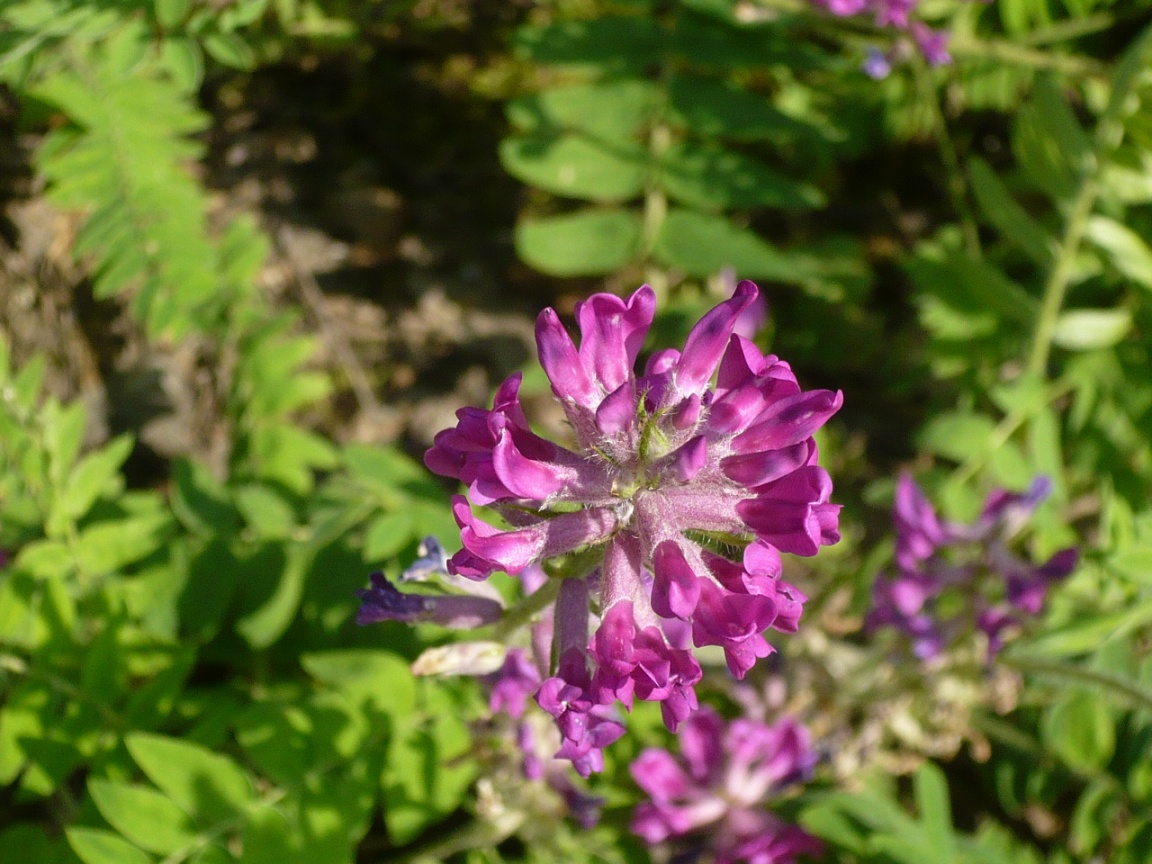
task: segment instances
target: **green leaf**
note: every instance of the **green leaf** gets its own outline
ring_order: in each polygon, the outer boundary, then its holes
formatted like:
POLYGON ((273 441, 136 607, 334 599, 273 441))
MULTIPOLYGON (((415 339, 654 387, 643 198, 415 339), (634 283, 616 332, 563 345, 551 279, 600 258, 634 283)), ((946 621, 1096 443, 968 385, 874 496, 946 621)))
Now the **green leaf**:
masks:
POLYGON ((655 243, 655 255, 665 265, 679 269, 692 276, 705 277, 717 274, 726 268, 733 268, 743 278, 764 279, 792 283, 799 281, 803 275, 789 257, 779 252, 748 229, 739 228, 724 217, 674 208, 667 216, 655 243))
POLYGON ((263 649, 277 641, 287 629, 296 616, 304 589, 305 575, 314 558, 315 550, 306 546, 294 545, 287 550, 287 560, 279 575, 275 590, 260 606, 237 621, 235 630, 255 649, 263 649))
POLYGON ((172 738, 145 733, 132 733, 125 738, 125 743, 133 758, 152 782, 205 827, 233 818, 243 810, 253 798, 252 786, 246 773, 230 759, 194 744, 172 738))
POLYGON ((647 81, 632 79, 622 79, 592 84, 557 87, 511 101, 507 106, 508 118, 513 125, 528 131, 546 132, 580 131, 595 139, 615 142, 636 140, 641 128, 653 113, 659 94, 655 85, 647 81))
POLYGON ((1057 320, 1053 333, 1053 343, 1065 349, 1079 351, 1106 348, 1118 344, 1130 331, 1132 324, 1131 313, 1125 309, 1073 309, 1062 312, 1057 320))
POLYGON ((172 511, 185 527, 196 533, 224 535, 231 534, 238 525, 238 514, 229 501, 227 490, 211 474, 206 467, 197 462, 181 458, 173 462, 171 501, 172 511))
POLYGON ((300 830, 287 819, 283 813, 271 806, 261 806, 252 810, 246 815, 243 834, 243 853, 240 860, 241 864, 285 864, 301 860, 298 849, 301 844, 300 830))
POLYGON ((296 526, 296 516, 290 503, 270 487, 260 484, 246 484, 235 489, 235 498, 238 508, 248 524, 260 538, 287 538, 296 526))
POLYGON ((1089 691, 1077 688, 1061 695, 1045 712, 1041 725, 1042 733, 1047 746, 1073 768, 1090 772, 1104 768, 1111 758, 1115 748, 1115 731, 1110 709, 1105 701, 1089 691))
POLYGON ((79 535, 75 547, 76 558, 80 568, 89 573, 115 573, 125 566, 148 556, 159 549, 172 524, 171 519, 167 513, 157 513, 125 519, 100 522, 84 529, 79 535))
POLYGON ((1057 202, 1069 199, 1076 193, 1092 152, 1091 142, 1073 115, 1053 79, 1042 75, 1037 81, 1031 99, 1017 112, 1011 140, 1017 161, 1035 183, 1057 202))
POLYGON ((712 209, 767 207, 786 209, 807 209, 821 206, 824 201, 822 194, 815 187, 792 180, 753 159, 712 144, 682 142, 672 146, 661 158, 659 182, 671 197, 690 206, 712 209))
POLYGON ((217 32, 206 35, 202 42, 205 50, 213 58, 227 67, 243 70, 251 69, 255 64, 256 58, 251 48, 242 37, 234 33, 217 32))
POLYGON ((930 420, 919 435, 919 445, 930 451, 958 462, 986 454, 992 450, 992 438, 996 427, 992 420, 982 415, 953 412, 938 415, 930 420))
POLYGON ((416 526, 411 510, 405 509, 379 516, 369 527, 365 538, 364 553, 365 558, 370 561, 378 561, 390 559, 398 553, 416 537, 416 526))
POLYGON ((154 11, 158 23, 166 30, 174 29, 184 21, 188 14, 192 0, 154 0, 154 11))
POLYGON ((147 787, 92 779, 88 785, 89 792, 101 814, 121 835, 145 850, 162 854, 167 854, 188 846, 196 839, 196 830, 187 814, 163 794, 147 787))
POLYGON ((302 666, 314 678, 340 692, 353 704, 368 704, 397 718, 409 715, 415 709, 416 699, 415 680, 406 661, 394 654, 378 650, 362 649, 347 649, 304 654, 300 658, 302 666))
POLYGON ((69 827, 64 831, 73 850, 85 864, 150 864, 154 860, 143 851, 109 831, 77 827, 69 827))
POLYGON ((603 145, 583 137, 565 135, 558 138, 534 137, 507 138, 500 144, 500 160, 507 171, 524 182, 561 195, 603 202, 620 202, 636 197, 642 190, 646 171, 644 150, 637 145, 620 144, 603 145))
POLYGON ((471 750, 471 740, 466 723, 445 705, 443 710, 435 712, 425 721, 402 729, 389 742, 389 754, 384 776, 385 820, 391 837, 399 844, 409 842, 430 825, 443 820, 457 808, 475 777, 477 766, 474 760, 463 758, 471 750))
POLYGON ((36 824, 25 822, 18 822, 0 831, 0 861, 20 862, 20 864, 72 864, 75 860, 71 854, 66 839, 58 836, 56 832, 49 833, 49 829, 36 824))
POLYGON ((923 828, 925 837, 933 849, 932 861, 943 862, 953 860, 956 854, 956 846, 952 829, 952 819, 949 792, 944 774, 937 766, 927 761, 917 772, 914 778, 915 795, 920 824, 923 828))
POLYGON ((129 433, 118 437, 99 450, 84 457, 72 470, 56 501, 51 519, 61 528, 82 518, 106 489, 114 495, 122 487, 123 482, 119 475, 119 470, 133 448, 133 438, 129 433))
POLYGON ((739 140, 767 139, 780 142, 816 137, 822 133, 810 124, 795 119, 774 107, 768 96, 746 90, 720 78, 706 76, 678 75, 671 80, 669 87, 670 112, 673 120, 701 138, 727 138, 739 140))
POLYGON ((656 21, 650 17, 603 17, 590 20, 558 23, 542 27, 526 26, 517 31, 513 44, 519 53, 539 63, 559 66, 580 67, 619 73, 631 71, 640 72, 659 60, 661 35, 656 21))
POLYGON ((641 235, 641 220, 633 212, 612 210, 596 211, 588 210, 569 215, 520 222, 516 229, 515 243, 518 254, 530 265, 545 273, 558 276, 602 275, 623 267, 638 254, 641 235))
POLYGON ((208 117, 194 109, 188 89, 174 82, 165 66, 150 51, 151 35, 140 25, 123 31, 124 38, 109 40, 88 55, 73 54, 73 62, 43 79, 32 92, 35 97, 62 110, 75 125, 52 131, 37 154, 38 167, 50 183, 49 195, 57 204, 88 213, 73 245, 76 256, 92 256, 96 296, 106 297, 132 290, 132 311, 147 324, 150 333, 181 333, 204 322, 192 313, 213 298, 216 290, 215 253, 206 231, 207 195, 186 169, 186 162, 197 157, 202 148, 188 136, 206 127, 208 117))
POLYGON ((1137 233, 1118 222, 1103 216, 1092 216, 1087 223, 1086 237, 1107 253, 1114 266, 1124 275, 1146 289, 1152 289, 1152 250, 1137 233))
POLYGON ((1050 235, 1015 201, 988 164, 978 157, 973 157, 968 164, 968 172, 973 191, 985 220, 1017 245, 1032 260, 1045 267, 1050 265, 1052 258, 1052 241, 1050 235))
POLYGON ((54 476, 62 482, 75 463, 78 456, 83 439, 87 418, 82 404, 76 403, 62 407, 58 404, 50 401, 45 407, 42 415, 44 444, 51 461, 51 469, 54 476))

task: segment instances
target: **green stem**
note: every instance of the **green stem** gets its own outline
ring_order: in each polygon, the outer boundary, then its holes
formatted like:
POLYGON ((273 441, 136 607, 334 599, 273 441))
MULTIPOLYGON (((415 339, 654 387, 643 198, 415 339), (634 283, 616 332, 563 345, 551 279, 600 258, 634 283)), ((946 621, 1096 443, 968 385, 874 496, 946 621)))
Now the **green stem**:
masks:
POLYGON ((1107 66, 1095 60, 1081 56, 1054 53, 1006 41, 996 40, 958 39, 948 44, 948 51, 956 58, 969 58, 993 60, 1014 65, 1027 66, 1036 69, 1049 70, 1084 77, 1103 77, 1107 72, 1107 66))
POLYGON ((975 214, 969 202, 967 184, 938 96, 938 92, 926 63, 919 61, 915 64, 916 80, 930 108, 939 154, 947 175, 947 184, 949 195, 960 222, 966 253, 974 260, 981 260, 982 252, 975 214))
MULTIPOLYGON (((1057 322, 1075 265, 1076 258, 1087 227, 1088 220, 1094 208, 1098 192, 1097 166, 1093 166, 1082 182, 1066 223, 1065 230, 1053 265, 1045 284, 1040 312, 1035 327, 1032 345, 1027 365, 1027 372, 1037 376, 1045 376, 1047 363, 1057 322)), ((1104 160, 1096 158, 1098 164, 1104 160)))
POLYGON ((539 589, 525 598, 506 612, 499 622, 492 627, 492 638, 498 642, 523 626, 527 625, 556 599, 562 579, 549 578, 539 589))
POLYGON ((1146 28, 1121 59, 1113 75, 1113 85, 1108 104, 1095 129, 1093 152, 1068 217, 1056 259, 1045 286, 1041 309, 1035 327, 1032 347, 1028 361, 1028 371, 1038 376, 1044 375, 1059 314, 1061 310, 1081 243, 1098 194, 1100 173, 1123 138, 1124 130, 1122 118, 1123 108, 1152 42, 1152 27, 1146 28))
POLYGON ((964 484, 974 476, 978 470, 986 464, 990 456, 1006 444, 1025 422, 1032 418, 1039 410, 1051 404, 1073 390, 1075 386, 1067 381, 1053 387, 1048 394, 1048 398, 1043 404, 1032 406, 1025 410, 1016 410, 1004 417, 993 431, 988 447, 975 456, 971 457, 959 466, 952 479, 959 484, 964 484))
POLYGON ((999 658, 1001 663, 1020 672, 1059 678, 1064 680, 1091 685, 1109 691, 1129 703, 1132 707, 1152 710, 1152 693, 1126 678, 1086 667, 1019 656, 1003 655, 999 658))

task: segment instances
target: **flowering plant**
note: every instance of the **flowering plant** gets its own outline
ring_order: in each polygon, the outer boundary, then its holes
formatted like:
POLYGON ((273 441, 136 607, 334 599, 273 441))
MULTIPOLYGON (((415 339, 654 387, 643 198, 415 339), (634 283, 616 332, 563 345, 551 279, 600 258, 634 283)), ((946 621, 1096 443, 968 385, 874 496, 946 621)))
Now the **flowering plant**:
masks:
POLYGON ((466 483, 468 493, 452 499, 463 548, 446 562, 450 573, 479 581, 496 571, 518 574, 535 563, 551 562, 555 628, 552 668, 535 698, 555 719, 564 739, 559 752, 586 775, 602 765, 601 749, 623 734, 610 706, 640 700, 659 702, 667 728, 675 731, 698 706, 693 687, 703 674, 690 646, 720 646, 737 678, 772 651, 763 630, 795 631, 806 596, 781 578, 780 551, 809 556, 837 539, 838 505, 830 503, 831 485, 812 435, 842 404, 840 392, 802 390, 788 365, 733 331, 741 315, 759 295, 753 283, 741 282, 732 297, 705 314, 692 330, 682 351, 667 349, 651 354, 640 376, 634 370, 655 311, 655 293, 645 285, 627 299, 596 293, 575 309, 582 337, 577 349, 552 308, 539 315, 536 331, 540 360, 575 435, 575 449, 567 449, 533 433, 518 399, 520 375, 513 375, 498 388, 492 409, 461 408, 456 427, 440 433, 424 459, 431 470, 466 483), (500 529, 474 515, 471 504, 489 507, 510 526, 500 529), (580 551, 560 567, 556 559, 580 551))

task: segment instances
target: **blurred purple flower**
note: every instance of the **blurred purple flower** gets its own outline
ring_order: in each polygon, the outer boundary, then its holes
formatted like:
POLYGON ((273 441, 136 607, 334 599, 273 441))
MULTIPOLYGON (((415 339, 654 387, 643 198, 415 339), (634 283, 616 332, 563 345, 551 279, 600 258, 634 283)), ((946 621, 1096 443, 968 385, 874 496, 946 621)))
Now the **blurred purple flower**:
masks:
MULTIPOLYGON (((912 14, 919 4, 919 0, 811 0, 815 5, 838 17, 846 17, 870 12, 877 27, 889 27, 908 34, 925 59, 933 66, 948 64, 952 59, 947 50, 949 35, 946 31, 935 31, 920 21, 912 20, 912 14)), ((875 79, 884 79, 890 72, 893 64, 905 50, 895 46, 891 52, 885 53, 875 48, 869 49, 868 56, 862 67, 866 74, 875 79)))
POLYGON ((710 851, 717 864, 790 864, 801 854, 820 855, 821 844, 797 826, 785 823, 763 808, 767 802, 788 785, 808 778, 816 760, 805 729, 788 718, 771 725, 742 718, 727 724, 710 708, 704 707, 685 723, 679 735, 682 757, 678 759, 664 749, 646 748, 630 766, 631 775, 650 798, 635 809, 631 830, 650 844, 676 841, 695 853, 710 851))
POLYGON ((733 331, 759 297, 755 284, 740 282, 731 298, 706 313, 689 335, 683 351, 667 349, 652 355, 640 376, 633 370, 655 312, 655 293, 645 285, 626 300, 607 294, 595 294, 575 308, 582 336, 578 349, 552 309, 542 312, 536 330, 540 360, 576 436, 578 450, 568 450, 532 433, 518 399, 519 374, 499 386, 491 410, 463 408, 455 427, 439 433, 424 459, 431 470, 466 483, 468 495, 454 497, 453 508, 464 548, 448 560, 449 572, 480 581, 496 570, 513 573, 587 546, 599 551, 592 565, 563 579, 554 611, 556 672, 544 682, 536 699, 555 718, 565 738, 560 753, 570 754, 583 773, 600 765, 599 749, 623 732, 605 706, 634 699, 660 702, 666 724, 674 731, 695 709, 700 668, 687 643, 722 646, 737 677, 772 650, 761 634, 766 627, 793 632, 805 595, 780 580, 778 551, 810 556, 837 539, 838 505, 830 503, 831 480, 818 463, 813 435, 842 404, 840 392, 801 390, 789 366, 733 331), (703 532, 737 547, 756 540, 739 562, 706 550, 694 537, 703 532), (512 526, 505 531, 475 517, 470 504, 490 506, 512 526), (595 634, 589 634, 592 613, 599 615, 595 634))
POLYGON ((963 633, 978 630, 987 638, 990 659, 1000 650, 1006 632, 1041 612, 1049 585, 1066 578, 1078 564, 1078 551, 1072 547, 1058 552, 1042 564, 1036 565, 1010 551, 1007 544, 1051 492, 1051 481, 1040 476, 1024 494, 997 490, 989 496, 980 516, 972 526, 941 522, 929 500, 907 474, 898 481, 894 510, 897 575, 878 578, 874 588, 873 605, 867 620, 868 628, 893 627, 908 635, 915 653, 924 660, 934 658, 963 633), (952 592, 962 596, 943 613, 941 597, 952 592))

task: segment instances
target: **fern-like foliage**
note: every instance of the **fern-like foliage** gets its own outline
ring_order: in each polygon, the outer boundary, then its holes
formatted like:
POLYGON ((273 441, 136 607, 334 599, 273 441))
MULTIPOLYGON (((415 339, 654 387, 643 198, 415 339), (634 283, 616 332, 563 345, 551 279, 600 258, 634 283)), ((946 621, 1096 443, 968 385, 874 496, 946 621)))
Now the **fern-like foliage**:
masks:
POLYGON ((88 211, 76 241, 76 254, 92 256, 97 296, 107 297, 132 289, 135 311, 153 333, 172 331, 177 334, 190 326, 189 312, 211 297, 216 285, 215 252, 205 230, 206 197, 186 166, 200 154, 200 147, 189 136, 207 126, 207 120, 148 55, 141 28, 127 25, 103 44, 72 54, 71 61, 32 88, 31 95, 62 111, 72 123, 49 134, 37 156, 38 168, 52 184, 50 198, 63 206, 88 211))

